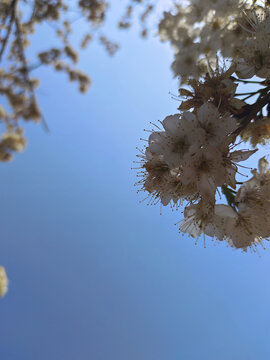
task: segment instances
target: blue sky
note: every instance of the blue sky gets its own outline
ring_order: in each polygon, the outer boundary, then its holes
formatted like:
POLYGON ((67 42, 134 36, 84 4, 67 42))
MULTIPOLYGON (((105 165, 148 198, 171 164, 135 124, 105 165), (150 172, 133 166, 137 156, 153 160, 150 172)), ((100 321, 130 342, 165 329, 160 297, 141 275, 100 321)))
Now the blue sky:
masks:
MULTIPOLYGON (((155 38, 145 42, 138 38, 136 29, 126 33, 118 33, 110 29, 111 36, 117 36, 122 48, 113 59, 108 57, 100 46, 94 45, 81 55, 81 66, 90 74, 93 84, 88 94, 83 96, 77 93, 76 85, 68 84, 65 77, 41 68, 37 73, 43 81, 37 93, 51 134, 45 133, 39 125, 28 124, 26 128, 29 144, 27 150, 16 157, 14 162, 1 165, 2 190, 1 195, 1 224, 0 263, 6 267, 10 280, 9 293, 0 303, 0 359, 7 360, 194 360, 200 359, 213 360, 265 360, 270 358, 269 270, 270 249, 261 252, 261 256, 234 251, 222 244, 216 246, 209 240, 205 249, 201 240, 196 247, 193 240, 179 234, 175 224, 183 215, 165 208, 161 217, 158 208, 139 203, 144 195, 135 193, 136 171, 131 171, 137 152, 136 147, 143 145, 138 138, 146 136, 143 131, 149 124, 177 111, 178 104, 168 93, 177 93, 177 81, 173 79, 169 66, 172 60, 171 50, 155 38)), ((48 35, 44 29, 34 41, 33 52, 48 35)))

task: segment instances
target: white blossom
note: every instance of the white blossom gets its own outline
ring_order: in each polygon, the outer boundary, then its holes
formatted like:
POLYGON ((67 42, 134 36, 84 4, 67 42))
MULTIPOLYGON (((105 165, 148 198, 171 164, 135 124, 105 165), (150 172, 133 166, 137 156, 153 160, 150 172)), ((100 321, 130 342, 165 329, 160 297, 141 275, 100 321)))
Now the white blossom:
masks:
POLYGON ((162 127, 151 133, 142 157, 142 178, 138 184, 147 192, 151 203, 159 202, 163 205, 183 205, 185 200, 184 218, 181 222, 179 230, 193 237, 208 236, 228 243, 231 247, 244 250, 254 248, 270 237, 270 171, 268 162, 263 157, 259 162, 258 170, 253 170, 251 179, 241 183, 237 178, 239 163, 248 159, 258 150, 253 148, 258 144, 265 144, 265 140, 270 137, 269 115, 270 77, 270 11, 265 2, 232 0, 186 0, 186 6, 176 6, 175 13, 165 13, 159 27, 159 31, 162 41, 170 41, 174 51, 174 60, 172 66, 175 75, 180 77, 180 97, 184 99, 179 107, 180 113, 166 117, 161 123, 162 127), (258 84, 259 90, 252 92, 236 91, 239 84, 251 83, 258 84), (239 134, 245 142, 250 141, 253 149, 241 150, 237 147, 239 134), (255 75, 262 78, 262 82, 245 80, 255 75), (226 200, 227 204, 216 204, 217 194, 220 200, 226 200), (256 96, 253 104, 248 101, 256 96), (225 62, 220 66, 222 58, 225 62))
POLYGON ((221 116, 218 109, 213 104, 209 103, 204 103, 198 110, 197 114, 199 123, 206 133, 207 143, 213 146, 218 146, 224 142, 224 139, 234 131, 236 130, 238 125, 236 119, 228 115, 221 116))
POLYGON ((185 161, 185 156, 189 151, 190 147, 194 146, 198 148, 204 143, 205 139, 204 140, 205 132, 200 127, 197 117, 193 113, 187 112, 181 115, 179 113, 165 118, 162 123, 165 131, 152 133, 149 138, 149 142, 148 151, 156 155, 162 155, 166 163, 172 168, 178 167, 184 165, 185 161))
POLYGON ((0 297, 2 297, 7 293, 8 289, 8 280, 5 269, 3 266, 0 266, 0 297))
MULTIPOLYGON (((252 225, 252 219, 246 218, 242 216, 235 211, 230 207, 228 205, 227 212, 231 211, 231 214, 223 217, 224 225, 223 223, 224 238, 228 243, 229 245, 238 249, 240 248, 244 250, 255 245, 255 246, 262 241, 262 238, 253 230, 252 225)), ((220 217, 220 213, 219 215, 216 217, 220 217)))
POLYGON ((259 172, 253 170, 254 176, 248 181, 243 184, 240 188, 237 194, 236 199, 238 206, 239 210, 239 214, 247 218, 251 218, 251 227, 254 232, 257 232, 258 235, 265 238, 270 237, 270 224, 269 220, 270 216, 270 173, 269 164, 265 158, 261 158, 259 162, 259 172))
POLYGON ((257 8, 259 9, 252 11, 250 15, 247 15, 247 19, 250 25, 251 29, 247 30, 250 34, 251 38, 248 38, 242 46, 238 48, 238 56, 240 58, 235 60, 236 66, 236 71, 237 75, 241 78, 250 78, 255 75, 262 78, 270 78, 270 13, 268 9, 257 8))

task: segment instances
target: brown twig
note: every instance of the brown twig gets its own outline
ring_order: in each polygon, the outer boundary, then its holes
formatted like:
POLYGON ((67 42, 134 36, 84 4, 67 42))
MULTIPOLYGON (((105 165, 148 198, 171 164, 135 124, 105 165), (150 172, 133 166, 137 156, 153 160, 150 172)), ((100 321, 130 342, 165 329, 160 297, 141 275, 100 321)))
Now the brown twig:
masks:
POLYGON ((232 135, 239 135, 244 128, 248 125, 250 121, 256 117, 257 113, 263 109, 263 107, 270 103, 270 87, 266 87, 264 92, 265 94, 260 96, 256 102, 252 105, 247 105, 245 111, 239 117, 240 122, 240 126, 234 131, 232 135))
POLYGON ((6 35, 4 39, 3 38, 2 46, 0 52, 0 62, 2 59, 2 57, 6 47, 8 43, 9 38, 11 33, 12 27, 15 19, 16 11, 16 5, 18 0, 12 0, 7 16, 8 18, 9 13, 11 13, 6 35))
MULTIPOLYGON (((29 76, 29 72, 27 64, 26 55, 25 57, 24 47, 21 29, 20 28, 20 24, 17 16, 15 16, 16 34, 17 32, 18 45, 20 49, 20 56, 23 67, 22 68, 22 73, 25 81, 29 88, 32 97, 37 104, 36 96, 32 83, 29 76)), ((47 132, 49 132, 49 128, 42 114, 41 117, 42 124, 44 128, 47 132)))

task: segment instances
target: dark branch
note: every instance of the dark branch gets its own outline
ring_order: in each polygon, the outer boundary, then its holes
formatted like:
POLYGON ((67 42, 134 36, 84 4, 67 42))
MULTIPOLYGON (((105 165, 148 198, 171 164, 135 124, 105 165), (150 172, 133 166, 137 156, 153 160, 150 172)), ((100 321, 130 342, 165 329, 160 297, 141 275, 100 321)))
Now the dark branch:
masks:
POLYGON ((0 52, 0 62, 2 59, 2 57, 8 43, 9 38, 11 33, 12 27, 15 19, 16 11, 16 5, 18 0, 12 0, 7 16, 7 18, 10 12, 10 18, 8 26, 6 35, 4 39, 3 38, 2 46, 0 52))
POLYGON ((244 128, 248 125, 251 120, 255 118, 258 113, 259 112, 267 105, 270 103, 270 87, 268 87, 263 90, 265 94, 260 96, 256 102, 252 105, 246 105, 244 113, 243 113, 238 117, 240 120, 240 125, 233 133, 233 135, 239 135, 244 128))

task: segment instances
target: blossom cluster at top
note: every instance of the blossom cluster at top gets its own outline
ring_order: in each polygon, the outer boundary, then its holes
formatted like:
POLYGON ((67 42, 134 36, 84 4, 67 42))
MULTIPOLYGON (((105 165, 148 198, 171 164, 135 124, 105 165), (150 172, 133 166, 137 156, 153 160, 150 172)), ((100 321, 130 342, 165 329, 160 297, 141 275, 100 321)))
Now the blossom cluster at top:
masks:
POLYGON ((23 151, 27 142, 24 134, 22 122, 27 121, 42 122, 44 129, 49 130, 38 99, 37 90, 41 80, 32 73, 40 67, 49 67, 59 73, 65 74, 69 81, 78 85, 78 90, 82 93, 86 93, 91 85, 91 80, 88 75, 77 67, 80 60, 78 49, 86 49, 93 41, 98 41, 108 54, 112 56, 116 53, 119 47, 119 43, 108 38, 105 23, 108 16, 110 5, 118 6, 116 25, 119 29, 127 29, 131 27, 135 17, 139 20, 142 37, 147 37, 148 31, 148 18, 154 9, 148 0, 130 0, 118 2, 107 0, 77 0, 73 1, 65 0, 0 0, 0 121, 1 125, 0 134, 0 162, 11 161, 15 153, 23 151), (40 43, 41 47, 35 56, 36 50, 28 52, 33 34, 38 33, 39 28, 43 28, 49 33, 40 43), (74 36, 74 31, 78 31, 80 36, 74 36), (80 26, 76 25, 80 19, 80 26))
POLYGON ((175 50, 175 58, 172 67, 181 80, 180 96, 182 100, 178 113, 167 117, 151 131, 147 145, 139 156, 141 167, 139 185, 148 193, 149 202, 154 204, 159 202, 164 206, 170 204, 177 207, 184 204, 184 218, 180 224, 180 230, 196 238, 203 234, 227 243, 231 246, 245 251, 249 248, 254 249, 270 236, 270 168, 265 156, 259 160, 259 169, 252 170, 252 178, 244 182, 238 180, 239 163, 245 161, 257 151, 257 144, 265 145, 270 137, 270 13, 267 2, 260 4, 243 2, 239 0, 209 0, 204 2, 191 0, 185 8, 178 6, 176 14, 165 13, 159 29, 163 40, 170 40, 175 50), (239 143, 250 142, 252 149, 239 149, 239 143), (226 200, 227 204, 217 204, 216 197, 226 200), (248 88, 248 92, 237 92, 242 87, 248 88), (251 86, 257 86, 255 91, 250 91, 251 86))

